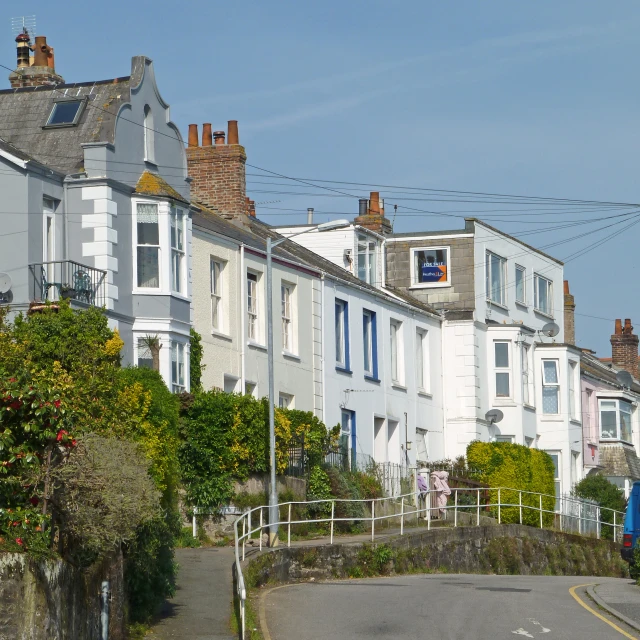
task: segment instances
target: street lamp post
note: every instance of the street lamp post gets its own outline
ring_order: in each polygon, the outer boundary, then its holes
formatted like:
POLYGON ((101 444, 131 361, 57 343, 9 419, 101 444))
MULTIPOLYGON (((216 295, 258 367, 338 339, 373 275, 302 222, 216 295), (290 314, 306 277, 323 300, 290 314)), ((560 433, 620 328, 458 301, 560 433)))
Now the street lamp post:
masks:
POLYGON ((268 370, 269 420, 270 458, 269 528, 269 543, 271 547, 278 545, 278 500, 276 478, 276 453, 274 407, 275 400, 274 385, 273 319, 273 300, 272 255, 273 249, 289 238, 312 231, 322 232, 345 227, 350 225, 349 220, 336 220, 305 229, 286 238, 279 239, 274 242, 270 236, 266 240, 266 273, 267 303, 266 307, 267 319, 267 348, 268 370))

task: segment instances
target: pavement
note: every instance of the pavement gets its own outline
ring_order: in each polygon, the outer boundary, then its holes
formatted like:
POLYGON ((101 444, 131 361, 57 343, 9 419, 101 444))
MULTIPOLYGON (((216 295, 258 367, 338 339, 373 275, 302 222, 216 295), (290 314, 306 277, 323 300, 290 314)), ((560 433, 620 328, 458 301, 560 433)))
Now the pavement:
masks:
POLYGON ((640 632, 640 586, 636 585, 634 580, 620 580, 612 583, 608 582, 596 585, 588 589, 589 596, 601 607, 639 632, 640 632))
POLYGON ((177 579, 177 588, 175 596, 166 602, 158 622, 149 634, 149 638, 155 640, 237 640, 230 630, 230 621, 232 613, 232 568, 234 560, 234 549, 230 547, 217 547, 213 548, 177 549, 175 553, 179 568, 177 579))
MULTIPOLYGON (((588 597, 586 585, 597 585, 598 591, 610 599, 633 598, 630 580, 598 577, 498 576, 451 574, 425 574, 373 579, 294 584, 266 591, 261 602, 260 612, 265 640, 322 640, 335 637, 344 640, 440 639, 490 640, 518 636, 533 638, 548 634, 549 639, 611 640, 615 638, 639 639, 640 632, 602 610, 588 597)), ((640 595, 635 595, 635 604, 640 603, 640 595)))

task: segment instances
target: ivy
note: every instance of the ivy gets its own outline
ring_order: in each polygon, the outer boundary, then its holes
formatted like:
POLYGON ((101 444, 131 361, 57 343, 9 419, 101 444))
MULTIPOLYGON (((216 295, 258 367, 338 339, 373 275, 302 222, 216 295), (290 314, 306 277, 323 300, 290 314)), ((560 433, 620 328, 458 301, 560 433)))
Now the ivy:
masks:
POLYGON ((202 373, 206 365, 202 363, 203 357, 202 336, 192 328, 190 330, 190 388, 192 393, 202 390, 201 377, 202 379, 202 373))

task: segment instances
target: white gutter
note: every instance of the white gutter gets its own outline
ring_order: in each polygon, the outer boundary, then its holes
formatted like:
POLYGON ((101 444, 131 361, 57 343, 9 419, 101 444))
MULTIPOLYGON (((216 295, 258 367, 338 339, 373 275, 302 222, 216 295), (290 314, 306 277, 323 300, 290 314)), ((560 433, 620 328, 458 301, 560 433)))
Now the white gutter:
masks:
POLYGON ((322 344, 321 348, 322 378, 322 421, 327 426, 326 405, 326 341, 325 337, 326 325, 325 319, 326 315, 324 312, 326 300, 325 295, 326 281, 323 273, 320 277, 321 281, 321 328, 322 344))

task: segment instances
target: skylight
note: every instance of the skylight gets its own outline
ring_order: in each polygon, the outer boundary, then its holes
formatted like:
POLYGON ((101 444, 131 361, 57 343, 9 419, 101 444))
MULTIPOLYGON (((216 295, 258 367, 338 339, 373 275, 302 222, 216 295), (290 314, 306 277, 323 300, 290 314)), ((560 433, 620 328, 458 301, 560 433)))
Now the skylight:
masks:
POLYGON ((47 127, 58 126, 73 126, 77 123, 82 112, 85 100, 62 100, 54 103, 46 125, 47 127))

